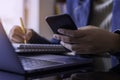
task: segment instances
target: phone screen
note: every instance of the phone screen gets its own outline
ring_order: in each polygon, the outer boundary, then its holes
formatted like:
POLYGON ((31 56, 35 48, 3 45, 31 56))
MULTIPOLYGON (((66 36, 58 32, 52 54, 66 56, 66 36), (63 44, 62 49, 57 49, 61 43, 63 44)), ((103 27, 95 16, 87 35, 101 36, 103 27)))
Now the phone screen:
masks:
POLYGON ((73 30, 77 30, 77 28, 74 22, 71 17, 67 14, 63 14, 59 15, 51 16, 46 17, 46 20, 48 24, 51 28, 54 33, 58 33, 58 31, 56 31, 60 28, 69 29, 73 30))

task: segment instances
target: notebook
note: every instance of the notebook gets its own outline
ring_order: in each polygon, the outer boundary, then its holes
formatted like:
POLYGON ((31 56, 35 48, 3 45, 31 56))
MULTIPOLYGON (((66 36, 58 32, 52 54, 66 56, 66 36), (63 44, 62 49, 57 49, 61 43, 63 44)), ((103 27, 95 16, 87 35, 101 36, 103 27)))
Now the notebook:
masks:
POLYGON ((16 43, 12 44, 15 50, 15 52, 23 54, 21 53, 34 53, 32 52, 41 53, 61 53, 70 52, 68 50, 61 45, 59 44, 14 44, 16 43))
MULTIPOLYGON (((62 72, 65 72, 68 68, 72 66, 73 67, 77 66, 88 67, 88 64, 92 64, 91 63, 90 59, 86 59, 78 57, 77 59, 75 56, 71 56, 49 55, 42 55, 44 54, 37 56, 28 56, 30 57, 23 56, 19 56, 15 51, 12 45, 7 36, 1 23, 0 24, 0 70, 4 71, 8 71, 14 73, 25 75, 31 77, 33 76, 34 79, 34 76, 38 76, 40 77, 42 75, 48 74, 50 75, 54 73, 54 74, 62 72)), ((74 68, 71 68, 68 70, 72 70, 74 68)), ((75 69, 76 69, 75 67, 74 70, 75 69)))

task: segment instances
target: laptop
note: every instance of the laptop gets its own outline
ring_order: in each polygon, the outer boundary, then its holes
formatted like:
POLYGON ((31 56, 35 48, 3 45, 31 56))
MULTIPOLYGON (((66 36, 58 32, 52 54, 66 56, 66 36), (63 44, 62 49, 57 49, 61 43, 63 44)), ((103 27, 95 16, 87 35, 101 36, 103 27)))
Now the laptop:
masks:
POLYGON ((19 56, 15 51, 4 29, 4 28, 0 22, 0 70, 7 71, 20 74, 29 74, 31 76, 35 74, 36 73, 40 73, 37 75, 41 74, 41 75, 46 73, 46 74, 51 71, 56 71, 57 73, 57 70, 64 69, 64 72, 66 67, 68 70, 68 67, 73 66, 82 65, 80 66, 84 65, 89 66, 86 64, 91 64, 91 61, 88 59, 80 58, 73 56, 68 56, 58 55, 42 54, 38 56, 19 56))

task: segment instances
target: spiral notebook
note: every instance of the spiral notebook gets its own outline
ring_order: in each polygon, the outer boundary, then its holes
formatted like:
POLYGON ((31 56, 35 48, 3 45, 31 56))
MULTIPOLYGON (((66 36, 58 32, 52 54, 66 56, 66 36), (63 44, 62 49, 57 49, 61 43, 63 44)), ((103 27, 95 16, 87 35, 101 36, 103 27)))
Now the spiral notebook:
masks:
POLYGON ((41 53, 64 53, 69 51, 65 50, 67 49, 62 46, 63 45, 57 44, 13 44, 13 46, 15 50, 15 52, 20 53, 34 53, 32 52, 41 53))

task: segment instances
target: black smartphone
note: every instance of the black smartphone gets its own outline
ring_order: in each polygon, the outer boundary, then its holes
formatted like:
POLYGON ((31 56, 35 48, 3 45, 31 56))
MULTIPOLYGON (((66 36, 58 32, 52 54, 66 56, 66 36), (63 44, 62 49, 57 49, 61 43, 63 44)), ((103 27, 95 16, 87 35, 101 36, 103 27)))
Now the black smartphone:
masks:
POLYGON ((75 24, 70 15, 66 14, 62 14, 58 15, 50 16, 46 17, 46 20, 48 24, 51 28, 53 31, 53 32, 58 34, 58 31, 56 31, 60 28, 69 29, 73 30, 77 30, 77 28, 75 24))

